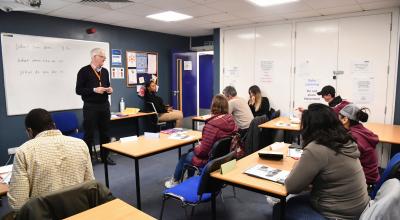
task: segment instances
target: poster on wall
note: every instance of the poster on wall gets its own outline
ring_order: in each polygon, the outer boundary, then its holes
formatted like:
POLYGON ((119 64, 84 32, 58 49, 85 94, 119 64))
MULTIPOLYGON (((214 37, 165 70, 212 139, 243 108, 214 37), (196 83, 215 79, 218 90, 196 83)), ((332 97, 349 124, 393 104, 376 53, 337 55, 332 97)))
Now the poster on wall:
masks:
POLYGON ((148 54, 148 74, 156 74, 157 72, 157 56, 154 54, 148 54))
POLYGON ((121 66, 122 64, 122 50, 118 49, 112 49, 111 52, 112 50, 111 61, 113 66, 121 66))
POLYGON ((234 88, 237 82, 238 77, 239 79, 239 68, 237 67, 225 67, 224 70, 224 85, 227 86, 234 86, 234 88))
POLYGON ((136 61, 137 73, 146 73, 147 71, 147 60, 148 62, 147 58, 148 58, 147 54, 141 53, 137 53, 136 56, 136 61))
POLYGON ((114 79, 124 79, 124 68, 120 67, 112 67, 111 70, 111 78, 114 79))
POLYGON ((372 64, 370 60, 353 60, 351 63, 351 68, 350 66, 351 72, 352 74, 357 75, 367 75, 372 74, 372 64))
POLYGON ((320 101, 320 96, 316 93, 318 92, 320 87, 320 83, 318 79, 306 79, 305 82, 305 93, 303 98, 304 102, 311 103, 320 101))
POLYGON ((273 82, 274 66, 274 61, 272 60, 261 60, 259 64, 260 71, 258 71, 255 77, 255 81, 262 84, 263 83, 271 83, 273 82))
POLYGON ((307 61, 301 62, 299 64, 296 68, 296 74, 300 77, 305 78, 310 76, 311 74, 311 65, 310 61, 306 60, 307 61))
POLYGON ((128 69, 128 76, 127 74, 128 80, 128 84, 137 84, 137 74, 136 69, 128 69))
POLYGON ((353 80, 353 102, 363 104, 372 103, 374 99, 374 77, 354 77, 353 80))
POLYGON ((130 68, 135 68, 136 66, 136 53, 132 52, 127 52, 127 67, 130 68))

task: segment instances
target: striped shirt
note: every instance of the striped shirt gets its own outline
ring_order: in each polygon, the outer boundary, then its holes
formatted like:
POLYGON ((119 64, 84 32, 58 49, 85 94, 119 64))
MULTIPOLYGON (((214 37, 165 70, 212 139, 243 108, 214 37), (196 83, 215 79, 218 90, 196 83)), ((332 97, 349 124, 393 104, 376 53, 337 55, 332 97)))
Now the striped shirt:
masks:
POLYGON ((94 179, 93 170, 87 145, 82 140, 64 135, 58 130, 48 130, 40 133, 34 138, 23 144, 16 152, 13 165, 12 176, 9 185, 8 200, 11 207, 15 210, 19 209, 31 198, 69 186, 84 182, 85 181, 94 179))

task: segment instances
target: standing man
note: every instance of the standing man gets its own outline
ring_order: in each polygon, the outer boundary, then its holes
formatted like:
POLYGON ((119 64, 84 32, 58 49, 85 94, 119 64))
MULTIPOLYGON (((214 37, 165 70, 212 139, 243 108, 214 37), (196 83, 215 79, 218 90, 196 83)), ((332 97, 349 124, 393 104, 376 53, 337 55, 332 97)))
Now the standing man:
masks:
POLYGON ((229 113, 233 115, 234 120, 236 124, 239 128, 239 132, 242 138, 245 137, 246 134, 250 125, 250 124, 254 117, 249 106, 246 101, 242 98, 237 96, 237 94, 236 89, 232 86, 226 86, 223 91, 223 95, 227 98, 229 106, 229 113))
POLYGON ((339 96, 335 96, 335 88, 330 85, 327 85, 322 88, 320 92, 317 93, 317 94, 322 96, 322 97, 334 111, 337 115, 338 114, 340 110, 344 108, 344 106, 348 105, 350 103, 346 100, 344 100, 339 96))
MULTIPOLYGON (((83 123, 85 132, 84 139, 89 149, 91 155, 93 156, 92 147, 94 144, 94 133, 96 129, 99 131, 100 144, 104 144, 110 141, 108 134, 110 118, 110 104, 107 97, 113 92, 109 79, 109 74, 108 70, 102 67, 106 58, 104 49, 99 48, 95 48, 91 50, 91 63, 88 65, 81 68, 78 72, 76 86, 76 93, 81 96, 84 103, 83 108, 83 115, 84 121, 83 123)), ((108 164, 115 165, 114 161, 106 155, 104 151, 101 151, 101 159, 107 158, 108 164)))
POLYGON ((9 185, 8 200, 10 205, 13 210, 18 210, 32 197, 38 196, 70 186, 94 179, 93 171, 89 153, 86 144, 81 140, 73 137, 65 136, 58 130, 57 130, 49 112, 43 109, 32 109, 25 118, 25 127, 30 140, 19 147, 15 154, 11 179, 9 185))

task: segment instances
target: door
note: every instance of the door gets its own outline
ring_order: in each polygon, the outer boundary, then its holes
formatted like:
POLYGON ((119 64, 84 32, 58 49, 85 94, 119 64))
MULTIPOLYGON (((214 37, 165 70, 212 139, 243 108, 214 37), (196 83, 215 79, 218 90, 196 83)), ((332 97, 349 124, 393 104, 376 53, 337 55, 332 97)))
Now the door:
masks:
POLYGON ((369 118, 369 122, 385 122, 385 112, 388 83, 388 74, 391 26, 391 14, 373 15, 339 19, 339 42, 338 69, 344 73, 337 76, 338 94, 361 107, 366 107, 370 109, 369 118))
POLYGON ((333 71, 337 71, 338 38, 338 20, 328 20, 326 21, 300 22, 296 24, 295 55, 295 65, 294 88, 293 98, 294 96, 293 108, 302 107, 307 108, 308 105, 312 103, 319 102, 324 103, 323 99, 316 94, 324 85, 331 85, 336 87, 336 83, 333 77, 333 71))
POLYGON ((194 52, 186 52, 182 53, 172 53, 172 64, 171 89, 172 93, 171 95, 172 105, 174 109, 178 109, 182 111, 184 117, 192 116, 197 114, 197 54, 194 52))
POLYGON ((203 55, 199 55, 199 108, 202 109, 210 109, 213 96, 213 80, 214 76, 213 69, 213 55, 209 54, 205 54, 203 55))

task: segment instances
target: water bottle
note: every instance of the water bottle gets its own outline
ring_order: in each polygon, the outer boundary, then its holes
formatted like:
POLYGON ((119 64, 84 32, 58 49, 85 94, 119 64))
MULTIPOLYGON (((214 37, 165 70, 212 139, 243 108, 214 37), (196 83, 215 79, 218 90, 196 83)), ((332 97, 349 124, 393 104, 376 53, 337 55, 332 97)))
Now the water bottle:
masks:
POLYGON ((120 112, 123 112, 125 109, 125 104, 124 99, 122 96, 119 104, 120 110, 120 112))

